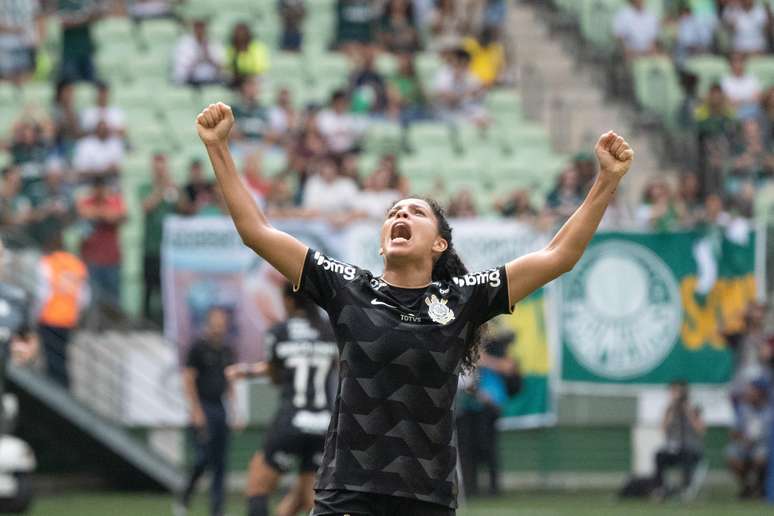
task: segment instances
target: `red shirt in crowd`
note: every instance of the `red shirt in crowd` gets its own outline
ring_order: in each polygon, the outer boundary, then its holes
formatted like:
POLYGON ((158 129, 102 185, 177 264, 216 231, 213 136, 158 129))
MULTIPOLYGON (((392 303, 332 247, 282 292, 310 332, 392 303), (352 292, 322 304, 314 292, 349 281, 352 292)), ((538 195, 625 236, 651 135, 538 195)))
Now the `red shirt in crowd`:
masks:
POLYGON ((81 254, 84 261, 89 265, 108 266, 116 266, 121 264, 121 255, 119 243, 119 228, 126 215, 126 207, 120 194, 110 192, 100 196, 90 195, 80 200, 78 210, 81 217, 92 222, 93 228, 90 234, 81 243, 81 254))

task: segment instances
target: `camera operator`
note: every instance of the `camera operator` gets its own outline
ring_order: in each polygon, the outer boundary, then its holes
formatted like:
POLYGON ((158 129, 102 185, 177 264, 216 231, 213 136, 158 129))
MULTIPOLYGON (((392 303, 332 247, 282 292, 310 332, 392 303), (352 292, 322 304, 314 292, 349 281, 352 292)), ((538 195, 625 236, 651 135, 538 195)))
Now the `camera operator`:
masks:
POLYGON ((675 381, 670 386, 671 401, 665 413, 662 426, 666 439, 666 443, 656 454, 656 468, 655 483, 657 488, 664 497, 674 494, 664 482, 664 475, 668 468, 675 467, 680 467, 682 471, 682 489, 686 489, 690 484, 696 466, 700 461, 703 455, 703 437, 706 429, 699 406, 691 407, 689 401, 689 392, 688 385, 683 381, 675 381))

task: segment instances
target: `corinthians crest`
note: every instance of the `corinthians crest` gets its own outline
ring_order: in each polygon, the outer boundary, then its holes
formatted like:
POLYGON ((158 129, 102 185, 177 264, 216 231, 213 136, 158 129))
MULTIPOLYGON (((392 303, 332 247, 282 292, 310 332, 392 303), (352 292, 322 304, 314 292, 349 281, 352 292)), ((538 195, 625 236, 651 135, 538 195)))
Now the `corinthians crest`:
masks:
POLYGON ((429 317, 435 322, 440 324, 445 325, 455 319, 455 316, 452 310, 447 306, 448 300, 444 299, 439 300, 436 295, 432 295, 430 298, 426 298, 425 301, 429 308, 428 313, 429 317))

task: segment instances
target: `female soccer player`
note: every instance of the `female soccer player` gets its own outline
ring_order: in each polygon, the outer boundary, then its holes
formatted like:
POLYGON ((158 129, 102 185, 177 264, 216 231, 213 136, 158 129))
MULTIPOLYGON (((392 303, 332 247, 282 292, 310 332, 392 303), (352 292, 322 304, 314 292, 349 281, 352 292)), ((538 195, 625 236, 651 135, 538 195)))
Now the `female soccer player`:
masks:
POLYGON ((379 253, 384 257, 384 272, 380 277, 312 250, 293 237, 272 227, 241 181, 227 146, 234 119, 230 108, 221 102, 205 108, 197 117, 197 129, 209 155, 233 220, 244 243, 265 259, 328 312, 337 340, 340 359, 340 373, 334 410, 328 430, 312 515, 425 516, 455 515, 457 489, 452 407, 460 368, 473 368, 478 351, 477 331, 489 318, 511 311, 516 302, 573 267, 586 249, 614 192, 633 160, 633 152, 625 140, 611 131, 600 138, 595 149, 601 169, 587 198, 545 248, 488 271, 469 274, 454 250, 451 229, 441 209, 433 201, 414 198, 402 199, 391 208, 381 228, 379 253))
POLYGON ((298 459, 299 475, 295 485, 276 509, 276 516, 294 516, 300 511, 312 509, 314 473, 321 466, 325 432, 329 425, 333 405, 330 390, 336 370, 337 348, 331 325, 321 315, 316 305, 308 297, 298 294, 288 282, 283 298, 288 318, 270 329, 266 336, 268 361, 251 364, 242 363, 229 366, 225 373, 230 380, 241 378, 268 375, 281 391, 279 408, 267 432, 263 453, 256 453, 250 463, 247 482, 248 516, 269 516, 267 497, 274 492, 282 474, 288 471, 294 457, 298 459))

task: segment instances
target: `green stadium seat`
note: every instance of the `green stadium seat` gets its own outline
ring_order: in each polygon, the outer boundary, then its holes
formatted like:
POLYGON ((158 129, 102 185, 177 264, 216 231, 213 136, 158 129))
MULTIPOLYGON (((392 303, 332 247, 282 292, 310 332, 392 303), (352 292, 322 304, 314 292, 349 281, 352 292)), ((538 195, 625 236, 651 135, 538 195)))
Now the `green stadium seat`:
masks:
POLYGON ((747 71, 757 77, 765 88, 774 86, 774 58, 767 56, 756 56, 750 58, 747 63, 747 71))
POLYGON ((704 96, 707 92, 713 83, 719 83, 723 77, 730 73, 728 62, 725 58, 713 55, 703 55, 689 58, 686 62, 686 69, 699 77, 698 92, 699 96, 704 96))
POLYGON ((682 99, 682 95, 673 63, 668 57, 664 56, 638 58, 632 65, 635 95, 639 104, 645 109, 660 116, 666 123, 671 124, 674 120, 674 115, 682 99))

